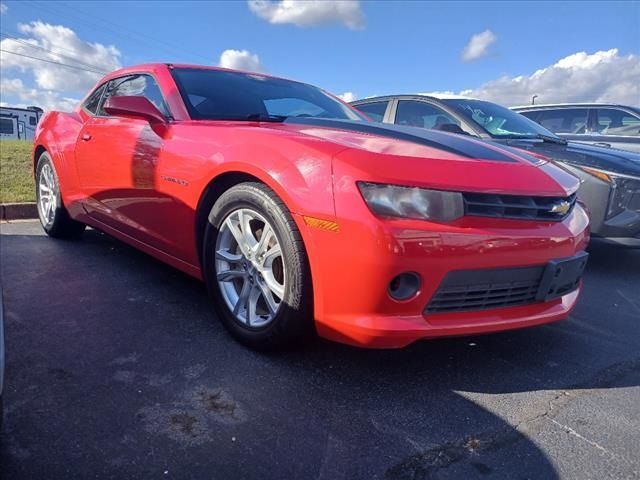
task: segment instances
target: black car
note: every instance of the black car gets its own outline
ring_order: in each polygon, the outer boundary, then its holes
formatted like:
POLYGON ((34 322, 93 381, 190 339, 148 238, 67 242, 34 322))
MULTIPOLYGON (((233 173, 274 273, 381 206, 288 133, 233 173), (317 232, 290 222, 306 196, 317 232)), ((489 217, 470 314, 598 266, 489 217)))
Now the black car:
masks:
POLYGON ((512 110, 519 112, 549 130, 566 139, 593 144, 600 146, 617 148, 636 152, 640 152, 640 108, 613 104, 556 104, 554 105, 534 105, 518 107, 512 107, 512 110))
POLYGON ((491 141, 528 151, 551 159, 561 164, 581 180, 579 195, 590 211, 592 234, 609 237, 640 237, 640 155, 632 152, 568 141, 556 135, 529 119, 505 107, 486 101, 455 96, 413 95, 398 95, 364 99, 351 104, 375 121, 427 128, 474 136, 486 141, 491 141))

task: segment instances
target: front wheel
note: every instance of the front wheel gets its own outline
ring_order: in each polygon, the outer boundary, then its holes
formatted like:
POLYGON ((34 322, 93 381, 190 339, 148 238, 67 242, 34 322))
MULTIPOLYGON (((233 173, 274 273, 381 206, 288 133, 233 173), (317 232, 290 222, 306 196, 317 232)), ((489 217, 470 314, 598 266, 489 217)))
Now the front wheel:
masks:
POLYGON ((37 184, 36 188, 37 206, 39 217, 42 227, 49 236, 57 238, 76 238, 80 236, 85 229, 85 225, 72 219, 69 215, 62 201, 58 177, 55 171, 53 163, 48 153, 44 151, 39 158, 36 170, 36 180, 37 184))
POLYGON ((308 339, 313 330, 312 285, 306 252, 298 229, 288 209, 272 190, 260 183, 243 183, 229 189, 220 197, 211 210, 205 235, 203 259, 208 289, 218 305, 222 322, 232 335, 245 344, 258 349, 274 349, 291 347, 308 339))

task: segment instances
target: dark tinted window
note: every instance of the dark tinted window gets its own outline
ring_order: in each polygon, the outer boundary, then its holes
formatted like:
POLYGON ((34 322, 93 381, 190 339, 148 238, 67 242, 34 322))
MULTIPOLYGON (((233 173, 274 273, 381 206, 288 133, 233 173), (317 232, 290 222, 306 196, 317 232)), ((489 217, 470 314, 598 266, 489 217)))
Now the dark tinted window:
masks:
POLYGON ((537 121, 537 118, 539 114, 539 112, 535 111, 530 111, 526 112, 516 112, 534 121, 537 121))
POLYGON ((0 118, 0 134, 14 134, 14 131, 13 120, 5 118, 0 118))
POLYGON ((373 120, 379 122, 383 122, 385 112, 389 101, 384 101, 382 102, 375 102, 358 105, 356 107, 359 111, 363 112, 369 116, 373 120))
POLYGON ((640 136, 640 118, 621 110, 606 108, 596 109, 597 115, 596 130, 599 134, 606 135, 629 136, 640 136))
POLYGON ((37 123, 37 121, 35 117, 29 117, 29 123, 31 126, 35 126, 37 123))
POLYGON ((428 103, 410 100, 403 100, 398 103, 395 124, 415 126, 432 129, 442 129, 442 126, 447 124, 460 126, 460 122, 452 116, 440 108, 428 103))
POLYGON ((86 101, 84 105, 84 109, 92 113, 92 114, 96 114, 100 100, 101 100, 102 94, 106 88, 106 84, 103 84, 90 95, 86 101))
MULTIPOLYGON (((141 75, 134 75, 113 80, 109 82, 107 93, 102 103, 103 105, 108 97, 123 96, 143 96, 156 106, 160 112, 166 116, 169 116, 169 112, 164 100, 160 89, 155 80, 152 76, 140 74, 141 75)), ((105 114, 101 109, 101 116, 105 114)))
POLYGON ((576 134, 582 134, 586 133, 588 109, 584 108, 569 108, 565 109, 558 109, 543 111, 539 112, 536 121, 549 130, 555 133, 576 134))
POLYGON ((177 68, 172 71, 192 119, 227 120, 246 120, 250 117, 286 116, 295 117, 316 117, 340 119, 363 120, 365 119, 348 107, 316 87, 302 83, 269 77, 258 74, 202 69, 177 68))

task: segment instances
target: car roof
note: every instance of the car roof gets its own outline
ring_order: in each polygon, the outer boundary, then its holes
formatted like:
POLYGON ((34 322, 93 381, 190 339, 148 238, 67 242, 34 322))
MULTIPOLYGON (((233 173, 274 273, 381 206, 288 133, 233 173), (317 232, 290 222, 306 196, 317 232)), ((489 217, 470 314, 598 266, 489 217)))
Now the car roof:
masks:
POLYGON ((389 95, 369 97, 350 102, 352 104, 363 104, 372 101, 376 101, 398 99, 417 99, 421 98, 437 100, 458 99, 477 100, 475 98, 446 93, 416 93, 414 94, 407 94, 389 95))
POLYGON ((438 99, 459 99, 476 100, 478 99, 469 96, 459 95, 447 92, 433 92, 431 93, 419 93, 416 95, 420 96, 438 99))
POLYGON ((537 109, 553 108, 560 107, 558 108, 575 107, 611 107, 634 108, 626 105, 611 103, 583 102, 579 102, 575 103, 566 103, 544 104, 527 105, 513 106, 509 108, 516 109, 526 109, 530 110, 537 109))
POLYGON ((299 81, 267 74, 260 72, 254 72, 220 67, 214 66, 191 64, 163 63, 145 63, 122 68, 109 73, 102 78, 105 79, 109 79, 133 73, 148 72, 152 72, 160 69, 173 68, 195 69, 223 71, 258 75, 265 77, 284 80, 299 83, 306 83, 299 81))

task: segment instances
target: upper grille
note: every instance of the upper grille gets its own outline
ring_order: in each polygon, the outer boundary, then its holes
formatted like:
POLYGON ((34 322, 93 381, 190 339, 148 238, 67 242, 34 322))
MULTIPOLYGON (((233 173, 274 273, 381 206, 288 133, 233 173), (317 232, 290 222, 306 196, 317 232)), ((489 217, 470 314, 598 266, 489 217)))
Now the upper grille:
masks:
POLYGON ((466 270, 449 272, 425 309, 425 313, 441 313, 480 310, 527 304, 535 302, 545 266, 532 267, 478 270, 466 270))
POLYGON ((476 216, 536 220, 558 221, 564 219, 572 210, 576 201, 576 194, 566 197, 542 197, 477 193, 463 193, 466 215, 476 216))

